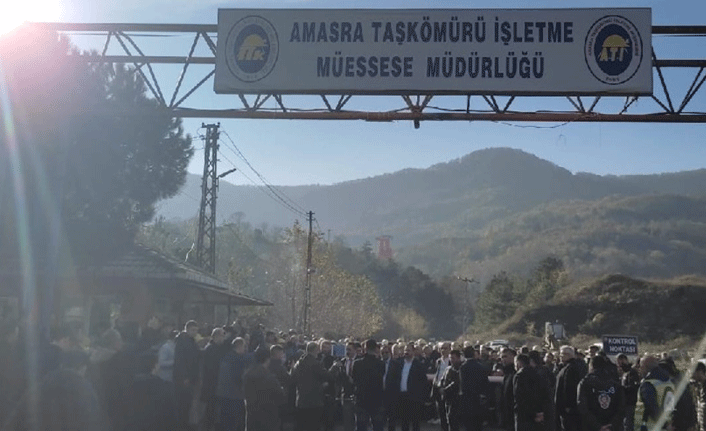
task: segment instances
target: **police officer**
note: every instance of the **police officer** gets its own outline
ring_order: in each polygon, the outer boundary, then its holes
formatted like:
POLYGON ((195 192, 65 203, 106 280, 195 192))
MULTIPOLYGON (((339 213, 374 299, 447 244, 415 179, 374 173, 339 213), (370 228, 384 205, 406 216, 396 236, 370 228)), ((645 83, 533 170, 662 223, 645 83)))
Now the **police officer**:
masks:
POLYGON ((578 386, 578 410, 581 417, 581 423, 584 431, 622 431, 625 412, 625 400, 624 391, 620 383, 614 376, 610 369, 611 364, 605 356, 593 356, 589 366, 589 372, 581 381, 578 386))
POLYGON ((643 379, 638 392, 638 398, 635 410, 634 426, 636 431, 653 429, 663 414, 667 415, 664 424, 664 429, 671 425, 671 418, 675 403, 675 387, 668 374, 665 370, 658 366, 658 359, 653 356, 645 356, 640 363, 640 373, 643 379))

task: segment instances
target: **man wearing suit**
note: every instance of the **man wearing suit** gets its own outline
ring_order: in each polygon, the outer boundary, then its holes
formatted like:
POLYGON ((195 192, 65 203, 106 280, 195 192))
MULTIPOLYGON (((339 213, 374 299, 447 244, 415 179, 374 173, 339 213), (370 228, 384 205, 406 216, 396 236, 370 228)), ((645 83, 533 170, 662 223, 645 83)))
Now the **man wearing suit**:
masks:
POLYGON ((460 368, 459 372, 460 394, 460 403, 461 407, 460 416, 460 420, 466 431, 481 431, 484 414, 481 399, 487 396, 489 383, 488 380, 487 370, 477 361, 474 347, 470 346, 464 349, 464 354, 466 361, 460 368))
POLYGON ((379 348, 375 340, 370 339, 365 342, 366 352, 364 356, 354 362, 352 373, 352 377, 355 387, 355 397, 356 395, 355 407, 357 431, 367 431, 369 423, 372 423, 373 431, 382 431, 384 422, 383 391, 383 377, 385 369, 385 365, 379 358, 379 348))
POLYGON ((385 409, 388 422, 388 431, 393 431, 395 430, 399 412, 400 381, 402 368, 402 360, 400 352, 404 350, 401 344, 394 344, 391 348, 390 357, 384 361, 385 368, 384 379, 384 387, 383 396, 385 409))
POLYGON ((331 370, 335 376, 336 384, 336 395, 341 404, 343 425, 344 431, 353 431, 355 427, 354 389, 353 377, 353 366, 357 355, 356 350, 355 343, 349 342, 346 346, 346 356, 337 363, 332 366, 331 370))
POLYGON ((405 346, 403 359, 394 376, 394 383, 399 390, 399 399, 397 416, 401 424, 402 431, 409 431, 411 426, 414 431, 419 431, 424 399, 427 394, 426 389, 427 379, 424 366, 415 358, 415 348, 413 343, 410 343, 405 346))

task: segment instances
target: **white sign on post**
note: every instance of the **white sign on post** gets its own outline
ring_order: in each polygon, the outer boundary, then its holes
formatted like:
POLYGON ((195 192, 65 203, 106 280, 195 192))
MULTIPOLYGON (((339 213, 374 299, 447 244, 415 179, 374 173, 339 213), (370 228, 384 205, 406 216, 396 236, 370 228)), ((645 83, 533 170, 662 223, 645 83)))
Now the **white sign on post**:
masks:
POLYGON ((648 7, 627 9, 457 10, 225 9, 219 9, 215 93, 279 93, 302 94, 340 93, 353 94, 480 94, 554 95, 581 94, 639 95, 652 93, 651 43, 651 11, 648 7))

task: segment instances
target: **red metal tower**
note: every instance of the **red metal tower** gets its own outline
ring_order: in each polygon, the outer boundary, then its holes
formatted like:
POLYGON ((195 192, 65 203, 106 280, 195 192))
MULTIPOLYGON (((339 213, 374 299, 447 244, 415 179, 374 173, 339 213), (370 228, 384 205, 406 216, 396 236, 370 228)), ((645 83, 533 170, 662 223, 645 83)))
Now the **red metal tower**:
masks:
POLYGON ((393 236, 387 235, 383 235, 375 239, 378 241, 378 258, 382 260, 389 260, 393 258, 393 252, 390 243, 393 236))

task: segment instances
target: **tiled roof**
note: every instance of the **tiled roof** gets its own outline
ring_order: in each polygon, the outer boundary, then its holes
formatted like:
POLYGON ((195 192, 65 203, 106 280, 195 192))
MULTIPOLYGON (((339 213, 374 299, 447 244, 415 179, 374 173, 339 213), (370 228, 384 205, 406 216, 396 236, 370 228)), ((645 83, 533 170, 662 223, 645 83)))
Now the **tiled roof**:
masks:
MULTIPOLYGON (((232 291, 229 284, 203 271, 199 268, 183 262, 140 244, 137 244, 120 256, 100 265, 77 268, 73 267, 59 268, 59 278, 72 278, 83 273, 95 277, 140 279, 148 281, 172 282, 196 289, 202 289, 214 294, 229 297, 232 305, 254 305, 269 306, 274 304, 269 302, 238 293, 232 291)), ((19 259, 15 257, 14 259, 0 259, 0 277, 21 279, 21 267, 19 259)), ((35 272, 45 270, 47 265, 35 265, 35 272)))
POLYGON ((231 286, 210 274, 204 272, 199 268, 178 260, 139 244, 121 256, 95 268, 89 268, 96 276, 128 278, 138 278, 150 280, 169 280, 185 282, 190 285, 197 288, 204 288, 216 293, 231 297, 238 305, 272 305, 270 302, 254 298, 241 294, 232 292, 231 286))

